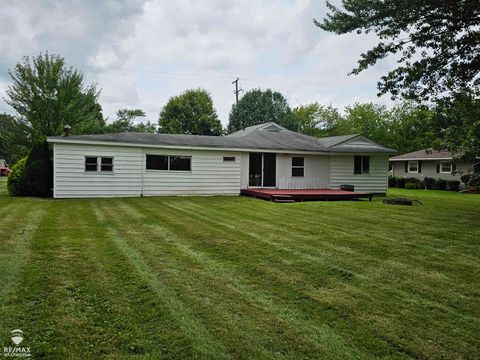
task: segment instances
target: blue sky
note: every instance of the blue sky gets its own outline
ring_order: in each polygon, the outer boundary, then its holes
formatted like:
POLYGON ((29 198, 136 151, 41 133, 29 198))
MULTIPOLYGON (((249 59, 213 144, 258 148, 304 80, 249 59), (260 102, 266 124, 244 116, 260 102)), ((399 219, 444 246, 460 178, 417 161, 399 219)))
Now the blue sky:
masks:
MULTIPOLYGON (((227 124, 229 111, 234 100, 232 81, 238 76, 243 90, 255 88, 272 88, 283 93, 293 106, 314 101, 339 107, 358 102, 372 101, 390 105, 388 96, 377 98, 376 84, 380 76, 395 65, 390 61, 385 61, 358 76, 346 76, 354 66, 360 53, 371 47, 375 42, 374 35, 349 34, 340 36, 324 32, 313 24, 313 18, 322 19, 326 13, 325 0, 264 1, 260 0, 226 1, 219 0, 175 1, 112 0, 102 1, 43 1, 25 0, 17 2, 3 2, 0 12, 0 92, 2 99, 10 80, 7 71, 24 55, 33 55, 47 51, 64 56, 67 63, 83 71, 86 81, 96 83, 102 90, 100 101, 105 115, 112 119, 119 108, 140 108, 146 111, 148 120, 157 121, 159 111, 169 98, 189 88, 206 88, 211 94, 222 123, 227 124)), ((0 111, 12 111, 2 100, 0 104, 0 111)))

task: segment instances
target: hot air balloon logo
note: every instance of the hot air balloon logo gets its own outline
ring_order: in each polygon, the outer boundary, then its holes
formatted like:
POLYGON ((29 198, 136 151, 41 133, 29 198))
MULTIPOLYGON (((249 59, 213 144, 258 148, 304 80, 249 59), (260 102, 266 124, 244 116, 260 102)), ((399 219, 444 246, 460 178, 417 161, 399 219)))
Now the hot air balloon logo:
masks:
POLYGON ((23 331, 19 329, 16 329, 11 332, 11 338, 15 345, 19 345, 23 340, 23 331))

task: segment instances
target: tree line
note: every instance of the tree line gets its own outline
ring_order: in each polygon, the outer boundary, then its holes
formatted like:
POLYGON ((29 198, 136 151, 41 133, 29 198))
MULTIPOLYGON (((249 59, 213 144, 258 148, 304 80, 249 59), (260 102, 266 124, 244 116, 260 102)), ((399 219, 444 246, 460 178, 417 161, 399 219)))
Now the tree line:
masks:
POLYGON ((316 102, 291 108, 283 94, 269 89, 254 89, 247 91, 237 104, 232 106, 227 127, 223 128, 209 93, 203 89, 191 89, 170 98, 160 112, 158 122, 144 121, 145 113, 142 109, 119 109, 113 122, 106 122, 99 101, 100 92, 95 85, 85 85, 82 73, 66 65, 62 56, 46 54, 31 58, 25 57, 9 72, 13 82, 7 89, 5 101, 15 110, 16 115, 0 114, 0 157, 14 162, 26 155, 34 144, 44 141, 46 136, 62 135, 64 125, 71 125, 71 134, 94 134, 124 132, 150 132, 203 135, 223 135, 237 131, 249 126, 271 121, 276 122, 291 130, 318 137, 352 134, 361 134, 381 144, 395 149, 401 153, 429 147, 449 149, 468 157, 474 157, 479 155, 480 113, 480 101, 468 93, 461 93, 447 101, 428 106, 409 100, 390 108, 372 103, 356 103, 341 109, 320 104, 316 102))

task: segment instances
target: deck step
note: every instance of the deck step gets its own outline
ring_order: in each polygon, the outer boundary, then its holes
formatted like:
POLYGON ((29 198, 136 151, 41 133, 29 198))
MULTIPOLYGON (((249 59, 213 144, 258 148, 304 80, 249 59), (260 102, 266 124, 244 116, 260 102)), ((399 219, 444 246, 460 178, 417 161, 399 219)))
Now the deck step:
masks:
POLYGON ((295 200, 292 196, 288 195, 280 195, 274 194, 276 195, 272 195, 272 199, 274 202, 289 203, 295 202, 295 200))

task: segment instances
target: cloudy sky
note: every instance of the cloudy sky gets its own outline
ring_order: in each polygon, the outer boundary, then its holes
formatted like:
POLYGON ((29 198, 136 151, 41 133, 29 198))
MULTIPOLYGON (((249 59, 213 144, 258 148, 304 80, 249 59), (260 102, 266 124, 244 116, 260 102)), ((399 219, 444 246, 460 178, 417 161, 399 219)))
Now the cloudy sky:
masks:
MULTIPOLYGON (((148 120, 156 121, 160 110, 170 96, 178 94, 186 89, 201 87, 210 91, 222 123, 227 124, 229 111, 234 100, 232 81, 239 76, 241 89, 272 88, 282 92, 293 106, 314 101, 341 107, 354 102, 372 101, 389 104, 389 97, 376 98, 376 81, 394 64, 386 61, 358 76, 346 76, 354 66, 360 53, 371 47, 375 40, 372 36, 351 34, 340 36, 324 32, 313 24, 313 18, 322 19, 326 13, 325 0, 246 0, 238 1, 216 0, 155 0, 151 1, 135 0, 122 1, 70 0, 30 0, 14 1, 0 0, 0 91, 2 99, 9 82, 8 70, 24 55, 35 55, 46 51, 62 55, 67 63, 81 70, 87 82, 95 82, 102 91, 100 100, 106 116, 112 119, 117 109, 128 107, 146 110, 148 120)), ((1 99, 0 111, 12 111, 1 99)))

